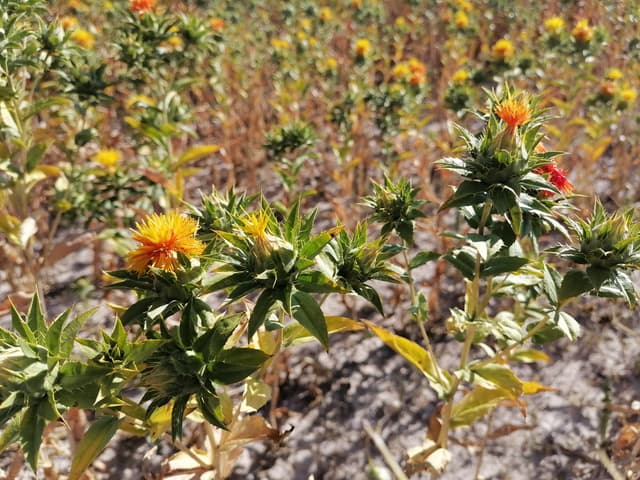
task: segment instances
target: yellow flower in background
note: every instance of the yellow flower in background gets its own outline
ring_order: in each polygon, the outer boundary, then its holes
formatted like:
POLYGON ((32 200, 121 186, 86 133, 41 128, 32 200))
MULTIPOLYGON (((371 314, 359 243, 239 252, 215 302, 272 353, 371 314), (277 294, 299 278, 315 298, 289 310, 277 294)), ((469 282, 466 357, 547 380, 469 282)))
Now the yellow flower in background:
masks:
POLYGON ((309 46, 314 47, 317 45, 318 41, 316 37, 310 37, 308 40, 309 46))
POLYGON ((628 104, 634 103, 637 97, 637 92, 635 89, 631 88, 625 88, 620 91, 620 96, 621 100, 628 104))
POLYGON ((410 75, 411 71, 408 64, 406 62, 402 62, 395 65, 392 70, 392 76, 397 79, 404 79, 410 75))
POLYGON ((406 20, 404 17, 400 16, 395 19, 395 25, 399 27, 402 27, 406 25, 406 20))
POLYGON ((473 7, 472 3, 468 0, 456 0, 455 2, 458 8, 459 8, 466 12, 470 12, 473 8, 473 7))
POLYGON ((325 67, 329 70, 336 70, 338 66, 338 62, 336 58, 332 57, 330 57, 326 59, 325 63, 325 67))
POLYGON ((181 37, 176 35, 172 35, 167 41, 168 44, 172 47, 177 49, 182 47, 183 45, 183 41, 181 37))
POLYGON ((269 218, 267 214, 261 209, 257 214, 255 213, 247 214, 245 218, 242 219, 242 225, 240 228, 253 242, 255 255, 260 259, 265 259, 271 252, 272 248, 270 239, 268 234, 269 218))
POLYGON ((612 68, 607 71, 606 77, 611 80, 617 80, 622 78, 623 74, 620 70, 616 68, 612 68))
POLYGON ((324 7, 320 9, 319 14, 320 19, 324 22, 328 22, 332 20, 333 18, 333 12, 330 8, 326 7, 324 7))
POLYGON ((178 254, 191 257, 199 255, 204 251, 205 245, 194 237, 199 226, 194 219, 180 215, 176 210, 165 214, 152 214, 143 221, 137 224, 132 238, 141 245, 129 253, 127 259, 128 268, 142 274, 151 266, 165 271, 174 271, 178 269, 178 254))
POLYGON ((426 76, 426 66, 422 62, 415 58, 411 58, 408 62, 408 66, 411 74, 409 81, 412 85, 419 85, 425 82, 426 76))
POLYGON ((82 29, 76 29, 70 36, 71 40, 82 47, 87 49, 91 49, 93 47, 95 40, 93 35, 86 30, 82 29))
POLYGON ((469 77, 468 71, 460 69, 453 73, 452 79, 453 83, 460 84, 464 83, 469 77))
POLYGON ((300 21, 301 28, 305 30, 310 30, 312 26, 312 22, 311 19, 305 18, 300 21))
POLYGON ((560 34, 563 30, 565 26, 565 22, 560 16, 555 16, 550 18, 545 21, 544 26, 546 31, 551 34, 556 35, 560 34))
POLYGON ((369 54, 371 49, 371 45, 368 39, 358 39, 355 44, 355 50, 357 55, 361 57, 365 57, 369 54))
POLYGON ((506 39, 500 39, 494 44, 492 48, 492 52, 494 56, 499 59, 505 60, 513 56, 515 50, 512 42, 506 39))
POLYGON ((60 23, 63 29, 66 30, 70 30, 77 26, 78 22, 79 21, 75 18, 77 17, 69 16, 65 16, 60 19, 60 23))
POLYGON ((89 11, 89 7, 83 2, 79 0, 70 0, 68 4, 70 9, 76 10, 78 11, 87 12, 89 11))
POLYGON ((305 32, 300 31, 296 33, 296 37, 298 41, 303 42, 307 39, 307 36, 305 32))
POLYGON ((113 167, 120 162, 122 157, 120 152, 118 150, 110 149, 104 149, 97 152, 92 158, 92 160, 106 167, 113 167))
POLYGON ((590 41, 593 35, 593 28, 589 24, 588 19, 583 19, 578 21, 572 32, 572 36, 576 41, 584 43, 590 41))
POLYGON ((223 19, 219 18, 213 18, 209 20, 209 24, 212 30, 216 32, 222 31, 225 27, 225 23, 223 19))
POLYGON ((272 47, 276 50, 285 50, 290 48, 290 43, 286 40, 281 39, 277 38, 273 38, 272 40, 271 38, 271 43, 272 47))
POLYGON ((458 28, 463 29, 467 27, 469 23, 469 19, 465 12, 461 10, 455 14, 454 21, 455 24, 458 28))
POLYGON ((351 4, 352 8, 357 9, 361 9, 362 7, 362 0, 352 0, 351 4))

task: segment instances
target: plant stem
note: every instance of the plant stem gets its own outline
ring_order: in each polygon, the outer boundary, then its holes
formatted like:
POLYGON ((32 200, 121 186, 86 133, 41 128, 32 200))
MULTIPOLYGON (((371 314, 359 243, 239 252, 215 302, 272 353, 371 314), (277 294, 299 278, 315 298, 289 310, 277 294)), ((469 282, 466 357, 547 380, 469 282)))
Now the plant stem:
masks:
POLYGON ((479 480, 482 465, 488 437, 491 431, 494 410, 491 410, 488 415, 487 422, 487 429, 485 434, 483 437, 478 455, 478 458, 475 472, 474 477, 475 480, 479 480))

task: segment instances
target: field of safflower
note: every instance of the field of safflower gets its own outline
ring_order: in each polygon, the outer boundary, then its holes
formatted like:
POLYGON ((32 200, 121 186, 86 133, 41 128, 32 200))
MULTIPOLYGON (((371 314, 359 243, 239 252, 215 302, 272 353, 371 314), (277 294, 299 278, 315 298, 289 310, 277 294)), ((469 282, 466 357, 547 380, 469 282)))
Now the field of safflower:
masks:
POLYGON ((401 479, 414 478, 469 479, 640 479, 640 346, 635 271, 640 267, 639 172, 640 5, 633 1, 373 0, 209 1, 111 0, 0 0, 0 479, 401 479))

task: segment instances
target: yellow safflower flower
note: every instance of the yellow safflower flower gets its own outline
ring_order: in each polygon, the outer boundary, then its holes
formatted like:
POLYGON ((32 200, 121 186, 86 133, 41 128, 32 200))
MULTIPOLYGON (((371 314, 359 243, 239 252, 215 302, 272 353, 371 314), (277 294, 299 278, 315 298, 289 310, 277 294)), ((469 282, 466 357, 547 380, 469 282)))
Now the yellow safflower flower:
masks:
POLYGON ((499 59, 505 60, 513 56, 515 50, 513 45, 511 41, 507 39, 500 39, 494 44, 492 48, 492 52, 495 57, 499 59))
POLYGON ((355 44, 355 50, 357 55, 361 57, 365 57, 369 54, 371 49, 371 45, 368 39, 358 39, 355 44))
POLYGON ((333 12, 330 8, 326 7, 324 7, 320 9, 319 14, 320 19, 324 22, 328 22, 332 20, 333 18, 333 12))
POLYGON ((565 24, 564 20, 560 16, 551 17, 545 21, 544 26, 546 31, 551 34, 556 35, 560 34, 563 31, 565 24))
POLYGON ((106 167, 113 167, 120 162, 122 157, 120 151, 113 149, 104 149, 97 152, 92 158, 93 161, 102 165, 106 167))
POLYGON ((635 89, 631 88, 625 88, 620 91, 620 96, 621 100, 628 104, 632 103, 636 100, 637 96, 637 92, 635 89))
POLYGON ((460 69, 453 73, 452 79, 453 83, 460 84, 464 83, 469 77, 469 75, 466 70, 464 70, 460 69))
POLYGON ((612 68, 607 71, 606 77, 611 80, 617 80, 622 78, 623 74, 620 70, 616 68, 612 68))
POLYGON ((461 10, 455 14, 454 21, 455 24, 458 28, 463 29, 467 27, 469 23, 469 19, 465 12, 461 10))
POLYGON ((86 30, 82 29, 78 29, 73 32, 70 36, 71 40, 73 41, 82 47, 90 50, 93 46, 95 41, 94 37, 91 33, 86 30))
POLYGON ((75 17, 71 16, 65 16, 60 19, 60 23, 63 29, 66 30, 70 30, 77 26, 78 22, 78 21, 75 17))
POLYGON ((578 21, 572 32, 572 35, 575 40, 579 42, 585 43, 590 41, 593 35, 593 28, 589 24, 588 19, 583 19, 578 21))

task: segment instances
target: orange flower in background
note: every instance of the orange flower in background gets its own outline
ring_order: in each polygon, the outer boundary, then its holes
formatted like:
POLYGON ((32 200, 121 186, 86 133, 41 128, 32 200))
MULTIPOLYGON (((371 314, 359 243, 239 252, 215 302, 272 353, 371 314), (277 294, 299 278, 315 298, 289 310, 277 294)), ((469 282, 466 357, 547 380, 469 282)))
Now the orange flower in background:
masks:
POLYGON ((180 215, 176 210, 165 214, 152 214, 136 225, 136 230, 132 238, 142 245, 129 253, 127 258, 128 268, 142 274, 151 266, 165 271, 175 271, 178 267, 178 253, 190 257, 202 254, 205 248, 204 244, 195 238, 198 226, 194 219, 180 215))
POLYGON ((589 25, 588 20, 584 19, 579 21, 578 21, 575 27, 572 32, 572 35, 576 41, 580 42, 585 43, 590 41, 593 35, 593 28, 589 25))
POLYGON ((225 26, 225 23, 223 19, 219 18, 213 18, 208 21, 212 30, 218 32, 223 30, 225 26))
POLYGON ((505 60, 513 56, 515 50, 512 42, 506 39, 500 39, 494 44, 492 48, 492 52, 495 57, 500 59, 505 60))
POLYGON ((130 7, 130 11, 138 13, 144 13, 152 10, 155 6, 156 0, 131 0, 130 7))
POLYGON ((509 97, 500 103, 495 110, 496 115, 505 122, 509 131, 513 133, 517 127, 527 123, 531 117, 531 111, 528 98, 524 96, 516 98, 509 97))

